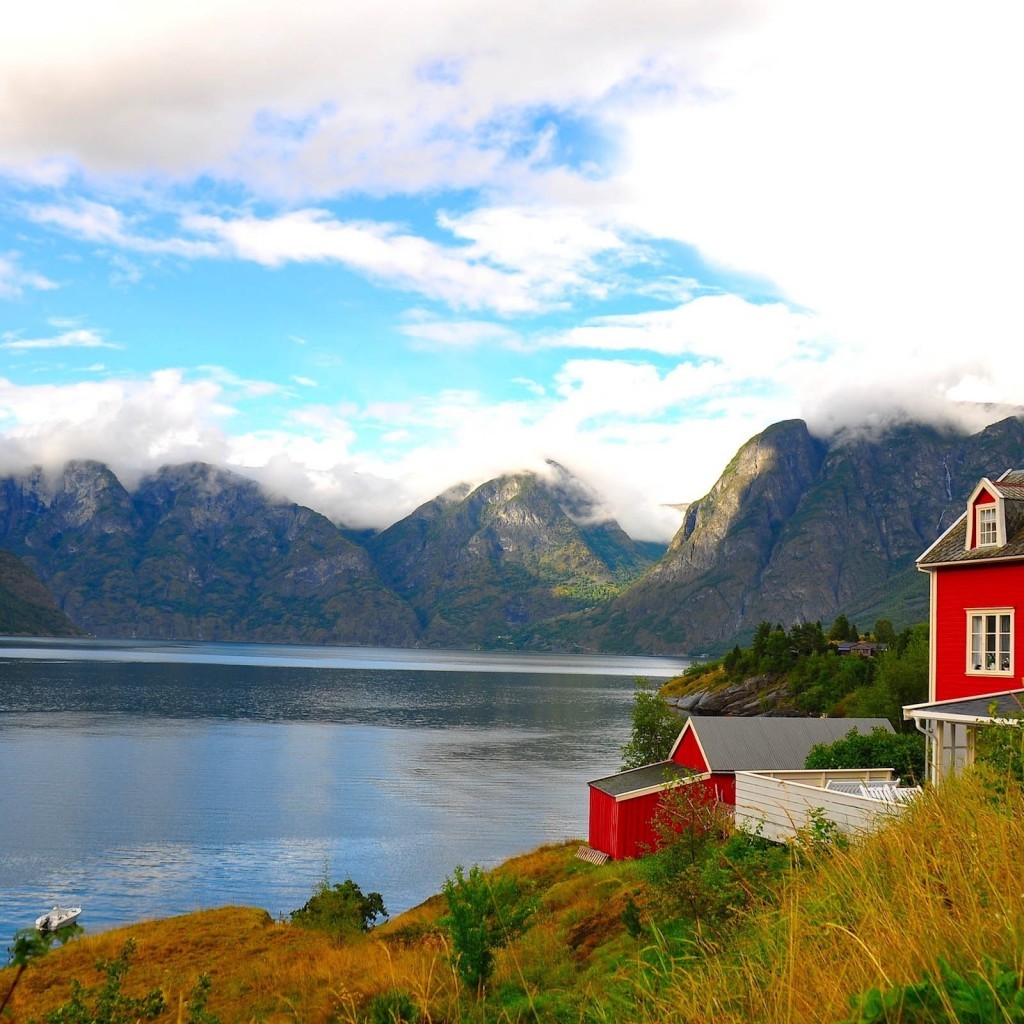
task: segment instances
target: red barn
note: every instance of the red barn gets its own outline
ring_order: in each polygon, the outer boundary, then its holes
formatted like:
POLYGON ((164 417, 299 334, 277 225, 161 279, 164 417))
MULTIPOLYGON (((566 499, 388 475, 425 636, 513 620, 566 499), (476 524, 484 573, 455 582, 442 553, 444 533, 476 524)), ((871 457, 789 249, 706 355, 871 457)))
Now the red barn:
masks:
POLYGON ((930 576, 930 643, 929 702, 904 708, 904 718, 915 721, 929 739, 929 774, 933 783, 945 773, 973 761, 976 728, 993 722, 991 707, 995 704, 997 715, 1021 711, 1019 676, 1024 665, 1024 637, 1016 629, 1016 608, 1024 602, 1024 471, 1007 471, 996 482, 984 477, 974 489, 960 518, 918 559, 918 568, 930 576))
POLYGON ((590 782, 589 846, 617 860, 640 856, 658 846, 652 823, 665 790, 682 782, 710 787, 721 802, 735 806, 735 772, 740 771, 774 771, 802 769, 812 747, 820 743, 832 743, 854 730, 867 733, 876 728, 893 731, 887 719, 793 718, 769 717, 689 717, 666 760, 590 782))

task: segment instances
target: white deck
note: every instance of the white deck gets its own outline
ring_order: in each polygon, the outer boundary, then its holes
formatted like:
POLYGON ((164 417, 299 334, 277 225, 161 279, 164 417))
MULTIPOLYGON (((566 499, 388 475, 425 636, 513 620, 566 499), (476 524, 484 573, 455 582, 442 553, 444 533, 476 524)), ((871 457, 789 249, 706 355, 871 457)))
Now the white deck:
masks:
POLYGON ((736 825, 752 831, 759 827, 763 836, 771 841, 784 842, 793 838, 797 831, 809 823, 812 812, 818 809, 845 834, 870 831, 880 818, 901 812, 907 803, 889 799, 880 799, 825 788, 829 781, 875 783, 896 782, 892 769, 849 769, 758 772, 736 772, 736 825))

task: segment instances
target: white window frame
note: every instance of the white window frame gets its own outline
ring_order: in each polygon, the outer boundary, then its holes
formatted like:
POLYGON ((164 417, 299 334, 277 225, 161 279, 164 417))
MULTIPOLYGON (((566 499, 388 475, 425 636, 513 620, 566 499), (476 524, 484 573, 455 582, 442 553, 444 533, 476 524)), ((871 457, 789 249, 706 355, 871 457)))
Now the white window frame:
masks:
POLYGON ((998 508, 996 502, 990 502, 977 506, 975 511, 976 517, 976 546, 981 547, 999 546, 999 525, 998 508))
POLYGON ((1014 671, 1014 608, 1002 608, 966 609, 966 672, 971 675, 1011 677, 1014 671))

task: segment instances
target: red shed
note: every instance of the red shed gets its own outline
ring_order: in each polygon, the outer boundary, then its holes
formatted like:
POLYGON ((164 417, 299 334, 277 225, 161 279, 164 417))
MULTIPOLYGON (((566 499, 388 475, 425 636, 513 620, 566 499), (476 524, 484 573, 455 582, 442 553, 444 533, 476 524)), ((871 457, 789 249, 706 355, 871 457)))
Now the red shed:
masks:
POLYGON ((929 772, 933 782, 945 773, 973 760, 975 728, 993 721, 989 708, 995 702, 1001 715, 1019 709, 1020 672, 1024 662, 1024 637, 1016 631, 1016 608, 1024 602, 1024 471, 1007 471, 996 482, 984 477, 974 489, 960 518, 918 559, 918 568, 930 575, 930 647, 929 702, 904 708, 904 718, 916 721, 929 738, 929 772))
POLYGON ((665 790, 685 779, 712 787, 718 799, 727 805, 735 805, 735 772, 803 769, 807 755, 815 744, 836 742, 853 730, 868 732, 877 727, 893 732, 887 719, 840 719, 760 717, 691 717, 686 721, 666 761, 609 776, 590 783, 589 846, 616 859, 640 856, 657 845, 651 824, 665 790))

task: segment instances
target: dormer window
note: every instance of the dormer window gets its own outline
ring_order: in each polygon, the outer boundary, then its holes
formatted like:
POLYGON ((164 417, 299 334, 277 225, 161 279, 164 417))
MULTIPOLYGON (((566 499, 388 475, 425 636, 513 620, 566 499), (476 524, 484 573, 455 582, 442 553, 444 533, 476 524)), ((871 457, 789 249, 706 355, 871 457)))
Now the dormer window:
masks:
POLYGON ((994 546, 998 544, 997 511, 995 504, 977 507, 977 546, 994 546))
POLYGON ((999 485, 983 477, 968 500, 966 526, 964 543, 966 551, 999 548, 1008 543, 1005 534, 1006 499, 999 485))

